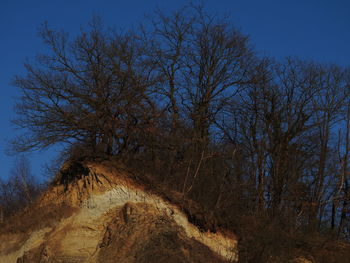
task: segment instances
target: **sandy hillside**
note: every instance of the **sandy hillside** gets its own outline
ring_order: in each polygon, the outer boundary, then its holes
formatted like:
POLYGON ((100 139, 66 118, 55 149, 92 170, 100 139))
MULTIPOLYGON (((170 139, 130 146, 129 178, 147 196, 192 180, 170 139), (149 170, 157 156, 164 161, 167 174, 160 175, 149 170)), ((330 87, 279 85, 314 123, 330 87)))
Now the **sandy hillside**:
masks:
POLYGON ((237 241, 234 235, 226 231, 218 231, 214 233, 202 230, 188 221, 188 217, 178 206, 136 180, 120 169, 106 165, 90 163, 76 166, 68 165, 62 171, 58 182, 62 183, 51 187, 31 209, 27 211, 10 226, 1 230, 0 235, 0 262, 8 263, 15 262, 144 262, 234 262, 238 260, 237 247, 237 241))

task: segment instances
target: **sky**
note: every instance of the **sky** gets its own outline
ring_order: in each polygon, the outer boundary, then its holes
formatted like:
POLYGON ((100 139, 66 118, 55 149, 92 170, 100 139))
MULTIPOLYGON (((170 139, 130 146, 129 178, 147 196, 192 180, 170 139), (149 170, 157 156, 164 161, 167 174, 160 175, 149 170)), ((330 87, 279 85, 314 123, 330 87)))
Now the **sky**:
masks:
MULTIPOLYGON (((95 16, 101 17, 105 25, 119 29, 127 28, 143 20, 146 14, 151 14, 156 8, 160 8, 169 13, 191 2, 186 0, 85 0, 0 0, 0 177, 7 178, 14 164, 15 155, 9 156, 6 152, 8 141, 20 132, 9 122, 16 117, 13 110, 16 99, 19 95, 18 90, 10 84, 15 75, 26 74, 22 63, 27 59, 33 59, 36 54, 43 52, 44 46, 37 33, 38 27, 46 20, 51 28, 62 29, 73 36, 95 16)), ((208 0, 204 1, 190 1, 195 4, 202 3, 207 11, 214 14, 228 16, 233 25, 249 36, 252 44, 257 52, 262 55, 266 55, 281 59, 287 56, 295 56, 316 62, 335 64, 346 67, 350 67, 350 1, 346 0, 208 0)), ((58 147, 28 154, 31 164, 33 173, 39 177, 43 176, 42 166, 56 157, 58 147)))

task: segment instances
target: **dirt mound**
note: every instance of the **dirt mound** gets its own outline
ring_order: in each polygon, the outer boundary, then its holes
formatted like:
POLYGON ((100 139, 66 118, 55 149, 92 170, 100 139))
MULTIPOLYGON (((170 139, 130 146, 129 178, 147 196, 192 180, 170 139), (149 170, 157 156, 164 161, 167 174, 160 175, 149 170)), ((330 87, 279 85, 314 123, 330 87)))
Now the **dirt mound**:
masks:
POLYGON ((43 195, 37 203, 27 212, 26 216, 18 220, 17 227, 23 226, 21 231, 16 231, 15 225, 0 232, 0 262, 153 262, 232 262, 237 261, 237 241, 232 233, 219 231, 215 232, 205 231, 189 221, 187 216, 176 202, 170 202, 168 198, 134 176, 115 166, 92 163, 66 165, 49 191, 43 195), (37 218, 26 225, 26 218, 37 218))

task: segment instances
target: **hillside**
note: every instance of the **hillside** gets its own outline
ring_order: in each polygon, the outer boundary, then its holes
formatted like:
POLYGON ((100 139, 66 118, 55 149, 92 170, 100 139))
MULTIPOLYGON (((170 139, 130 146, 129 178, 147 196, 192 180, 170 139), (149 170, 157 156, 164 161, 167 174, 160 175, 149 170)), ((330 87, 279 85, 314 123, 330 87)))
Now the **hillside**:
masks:
POLYGON ((234 234, 226 230, 219 230, 214 233, 192 223, 195 216, 189 221, 189 208, 180 207, 180 194, 175 192, 165 194, 119 167, 98 163, 71 163, 64 166, 54 184, 41 196, 39 200, 11 222, 0 231, 0 262, 158 262, 237 262, 238 256, 237 239, 234 234))

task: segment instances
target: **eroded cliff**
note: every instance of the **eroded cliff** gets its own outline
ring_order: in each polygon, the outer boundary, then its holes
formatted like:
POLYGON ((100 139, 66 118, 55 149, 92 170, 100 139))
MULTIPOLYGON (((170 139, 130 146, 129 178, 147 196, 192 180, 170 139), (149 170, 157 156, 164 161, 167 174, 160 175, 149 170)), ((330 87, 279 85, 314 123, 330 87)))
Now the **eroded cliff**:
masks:
POLYGON ((172 202, 160 194, 139 182, 120 169, 106 165, 91 163, 85 163, 85 165, 64 167, 56 185, 51 187, 30 210, 23 214, 17 223, 20 229, 11 228, 2 230, 0 236, 0 262, 155 262, 234 262, 238 260, 237 247, 237 240, 232 233, 222 230, 214 232, 205 231, 189 221, 188 216, 179 205, 172 202))

